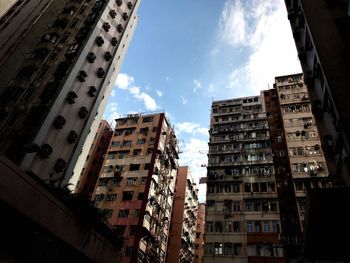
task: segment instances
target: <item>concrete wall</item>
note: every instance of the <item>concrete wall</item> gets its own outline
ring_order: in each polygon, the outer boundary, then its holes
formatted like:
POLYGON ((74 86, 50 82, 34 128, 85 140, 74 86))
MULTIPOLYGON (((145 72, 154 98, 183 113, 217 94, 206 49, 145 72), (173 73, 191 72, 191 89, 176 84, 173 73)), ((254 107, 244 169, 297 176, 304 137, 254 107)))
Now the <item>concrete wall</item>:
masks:
POLYGON ((12 163, 3 156, 0 156, 0 198, 1 202, 21 213, 23 217, 34 222, 54 236, 61 240, 77 251, 93 261, 111 263, 119 262, 120 256, 120 250, 107 241, 104 237, 95 230, 88 226, 83 220, 78 218, 70 209, 48 191, 45 187, 22 172, 12 163))

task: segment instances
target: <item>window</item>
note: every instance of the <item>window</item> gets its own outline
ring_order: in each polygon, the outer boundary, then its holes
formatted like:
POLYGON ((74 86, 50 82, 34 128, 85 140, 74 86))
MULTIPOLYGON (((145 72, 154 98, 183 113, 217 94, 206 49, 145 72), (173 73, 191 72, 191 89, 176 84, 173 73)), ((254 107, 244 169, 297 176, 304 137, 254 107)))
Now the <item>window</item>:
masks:
POLYGON ((208 222, 210 221, 206 222, 205 226, 206 228, 206 232, 214 232, 214 227, 213 222, 208 222))
POLYGON ((139 209, 135 209, 134 217, 135 215, 135 217, 139 217, 141 212, 141 210, 139 209))
POLYGON ((138 194, 138 200, 143 200, 144 198, 144 192, 142 192, 138 194))
POLYGON ((106 201, 115 201, 117 197, 117 194, 107 194, 106 197, 106 201))
POLYGON ((108 180, 104 179, 99 179, 98 184, 98 186, 107 186, 108 180))
POLYGON ((113 166, 111 165, 107 166, 104 166, 103 171, 104 173, 108 173, 113 172, 113 166))
POLYGON ((234 221, 233 224, 233 232, 240 232, 241 231, 240 226, 240 222, 238 221, 234 221))
POLYGON ((131 191, 125 191, 123 192, 122 201, 128 201, 132 200, 133 196, 133 193, 135 192, 131 191))
POLYGON ((247 232, 251 232, 250 233, 254 232, 254 226, 253 221, 247 221, 246 225, 247 223, 247 232))
POLYGON ((224 243, 224 255, 232 255, 233 253, 233 247, 232 243, 224 243))
POLYGON ((136 185, 136 182, 137 178, 135 177, 128 177, 127 180, 126 185, 136 185))
POLYGON ((153 121, 153 117, 144 117, 142 122, 145 123, 152 122, 153 121))
POLYGON ((113 229, 118 236, 123 236, 125 232, 126 226, 124 225, 117 225, 113 227, 113 229))
POLYGON ((98 194, 96 195, 95 196, 94 202, 95 200, 95 202, 102 201, 104 198, 104 194, 98 194))
POLYGON ((119 141, 112 141, 111 145, 112 147, 116 147, 121 145, 121 142, 119 141))
POLYGON ((134 149, 133 153, 135 157, 136 156, 138 157, 141 156, 142 150, 140 149, 134 149))
POLYGON ((144 170, 148 170, 150 167, 150 163, 146 163, 144 166, 144 170))
POLYGON ((144 184, 146 183, 147 179, 147 177, 141 177, 141 183, 144 184))
POLYGON ((196 238, 199 239, 200 238, 200 234, 202 233, 198 232, 196 234, 196 238))
MULTIPOLYGON (((115 159, 115 153, 111 152, 109 152, 108 155, 108 159, 111 160, 115 159)), ((111 172, 111 171, 110 170, 110 172, 111 172)))
POLYGON ((137 231, 137 225, 132 225, 129 227, 130 231, 129 234, 130 232, 130 236, 135 236, 137 231))
POLYGON ((52 42, 50 43, 55 44, 58 39, 58 34, 56 33, 46 33, 48 34, 44 34, 41 39, 44 42, 52 42))
POLYGON ((123 177, 116 177, 114 178, 113 179, 113 186, 120 186, 120 185, 122 178, 123 177))
POLYGON ((121 209, 120 211, 119 209, 118 217, 120 218, 124 218, 128 217, 129 213, 129 209, 121 209))
POLYGON ((236 212, 240 212, 240 203, 238 202, 234 202, 232 203, 233 209, 233 211, 236 212))
POLYGON ((239 193, 240 191, 240 185, 238 184, 234 184, 232 185, 233 187, 233 192, 235 193, 239 193))
POLYGON ((137 145, 141 145, 145 144, 145 141, 147 140, 143 139, 138 139, 137 141, 137 145))
POLYGON ((103 213, 106 218, 111 218, 113 211, 112 209, 105 209, 104 208, 103 213))
POLYGON ((234 246, 234 255, 241 255, 241 249, 242 245, 239 243, 235 243, 234 246))
POLYGON ((213 253, 213 243, 205 243, 204 246, 204 254, 207 255, 212 255, 213 253))
POLYGON ((131 256, 132 254, 133 246, 127 246, 125 252, 125 256, 131 256))
POLYGON ((119 154, 119 159, 123 159, 127 157, 129 153, 129 151, 120 151, 119 154))
POLYGON ((124 141, 123 142, 123 146, 129 146, 127 147, 131 146, 131 140, 126 140, 124 141))
POLYGON ((280 232, 280 228, 279 221, 271 221, 272 229, 271 228, 272 232, 280 232))
POLYGON ((120 129, 119 130, 115 130, 115 133, 113 133, 117 136, 119 136, 123 135, 124 130, 120 129))
POLYGON ((140 164, 130 164, 130 166, 129 170, 131 171, 135 171, 140 169, 140 164))
POLYGON ((217 255, 222 255, 223 253, 223 244, 221 243, 214 243, 214 254, 217 255))

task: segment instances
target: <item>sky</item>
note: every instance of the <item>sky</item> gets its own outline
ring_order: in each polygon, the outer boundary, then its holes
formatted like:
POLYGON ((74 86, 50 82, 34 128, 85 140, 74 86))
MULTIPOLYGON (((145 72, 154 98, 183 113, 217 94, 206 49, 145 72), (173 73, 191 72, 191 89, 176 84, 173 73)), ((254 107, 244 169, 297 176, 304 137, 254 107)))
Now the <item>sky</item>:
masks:
MULTIPOLYGON (((260 90, 272 88, 276 76, 300 73, 301 69, 283 0, 142 0, 138 11, 139 21, 122 67, 115 84, 103 117, 113 123, 114 119, 125 114, 165 111, 173 126, 180 143, 180 165, 188 165, 195 180, 206 176, 206 171, 210 118, 211 101, 260 94, 260 90)), ((199 200, 204 203, 206 188, 205 184, 199 184, 199 200)))

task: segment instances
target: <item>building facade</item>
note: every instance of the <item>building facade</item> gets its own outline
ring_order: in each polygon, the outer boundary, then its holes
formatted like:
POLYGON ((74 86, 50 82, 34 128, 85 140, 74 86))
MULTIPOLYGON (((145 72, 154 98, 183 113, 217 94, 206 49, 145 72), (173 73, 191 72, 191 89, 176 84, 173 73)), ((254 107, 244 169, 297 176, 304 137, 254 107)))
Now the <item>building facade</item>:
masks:
POLYGON ((280 237, 281 227, 275 173, 267 119, 263 95, 229 100, 214 101, 212 105, 209 146, 209 158, 207 180, 206 215, 206 220, 204 262, 284 262, 284 255, 280 237))
POLYGON ((172 209, 178 165, 178 148, 177 141, 174 131, 164 113, 157 114, 134 114, 116 120, 116 126, 93 196, 98 207, 105 215, 109 223, 119 235, 124 236, 124 244, 122 262, 165 262, 166 257, 172 209))
POLYGON ((350 128, 349 116, 350 112, 350 104, 348 103, 350 96, 350 91, 347 87, 350 80, 349 30, 350 22, 350 2, 346 0, 328 1, 306 0, 285 1, 292 30, 309 93, 312 103, 312 109, 317 121, 320 134, 321 144, 326 157, 330 175, 336 178, 336 185, 350 184, 350 150, 349 146, 350 128))
POLYGON ((105 155, 107 152, 113 133, 113 131, 109 124, 106 120, 102 120, 95 135, 94 139, 86 159, 86 162, 80 176, 79 180, 75 189, 75 192, 91 198, 95 188, 97 180, 101 170, 103 163, 105 155))
POLYGON ((179 167, 176 182, 176 186, 171 219, 171 227, 168 241, 167 256, 166 263, 189 263, 194 261, 194 256, 196 233, 197 210, 198 204, 198 189, 190 172, 189 167, 185 166, 186 167, 179 167))
POLYGON ((297 205, 294 185, 292 177, 291 166, 288 156, 288 151, 283 124, 280 104, 276 89, 264 90, 262 93, 264 97, 270 135, 271 147, 274 154, 273 156, 277 186, 278 199, 284 201, 279 203, 279 207, 281 222, 281 246, 284 250, 286 262, 294 262, 291 260, 296 260, 300 259, 302 252, 302 240, 301 223, 299 219, 299 215, 297 205))
POLYGON ((288 157, 291 170, 291 175, 296 197, 300 225, 301 233, 304 229, 304 221, 306 196, 309 189, 318 188, 327 188, 332 187, 332 180, 335 178, 330 178, 325 158, 323 152, 315 117, 312 112, 312 107, 307 87, 304 82, 302 74, 276 77, 275 81, 275 85, 280 106, 288 157))
POLYGON ((205 218, 205 203, 200 203, 198 204, 197 215, 196 235, 195 244, 195 254, 194 263, 200 263, 204 262, 203 258, 204 250, 204 238, 205 218))
POLYGON ((11 6, 12 5, 13 5, 16 0, 4 0, 0 1, 0 19, 3 15, 7 15, 6 12, 11 6))
POLYGON ((66 184, 71 177, 78 158, 85 162, 88 149, 82 150, 85 141, 90 146, 101 119, 103 111, 122 62, 137 22, 136 14, 140 1, 136 0, 127 1, 123 0, 111 1, 100 0, 94 1, 43 0, 39 1, 30 0, 16 2, 1 19, 0 32, 0 118, 0 151, 24 170, 37 176, 49 183, 66 184))
POLYGON ((5 263, 16 262, 66 262, 68 257, 70 262, 91 262, 116 263, 120 262, 122 241, 104 224, 100 221, 96 212, 86 205, 89 204, 75 198, 71 199, 64 198, 58 191, 44 183, 36 177, 29 176, 18 168, 15 164, 8 160, 4 155, 0 155, 0 203, 2 214, 0 229, 1 233, 0 240, 2 245, 0 249, 0 261, 5 263), (75 209, 78 203, 80 209, 75 209))

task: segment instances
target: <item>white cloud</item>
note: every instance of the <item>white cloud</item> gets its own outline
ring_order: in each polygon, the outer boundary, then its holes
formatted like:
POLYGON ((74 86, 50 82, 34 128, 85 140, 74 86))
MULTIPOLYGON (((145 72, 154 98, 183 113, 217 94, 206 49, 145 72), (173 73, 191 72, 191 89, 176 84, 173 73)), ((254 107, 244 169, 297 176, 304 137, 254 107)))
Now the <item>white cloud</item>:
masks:
MULTIPOLYGON (((184 166, 186 165, 190 167, 192 173, 191 173, 193 177, 198 184, 200 177, 206 177, 206 166, 208 161, 207 158, 208 146, 207 141, 201 140, 192 137, 189 141, 181 145, 180 144, 180 148, 183 153, 181 154, 179 159, 180 165, 184 166)), ((206 189, 205 185, 199 185, 199 201, 201 202, 205 201, 206 189)))
POLYGON ((301 70, 295 47, 283 0, 262 1, 256 0, 246 0, 243 5, 240 0, 232 1, 227 0, 219 22, 219 29, 221 29, 221 39, 236 48, 241 47, 249 48, 250 54, 247 63, 233 70, 228 78, 228 83, 227 87, 234 89, 236 96, 244 96, 248 94, 258 94, 260 90, 267 89, 269 84, 272 85, 276 76, 291 74, 301 72, 301 70))
POLYGON ((208 135, 208 129, 204 127, 203 128, 200 124, 191 122, 184 122, 180 123, 176 123, 175 125, 175 129, 177 134, 184 133, 189 133, 193 135, 200 134, 204 135, 208 135))
POLYGON ((116 102, 111 102, 107 105, 105 113, 103 117, 105 119, 112 125, 113 128, 115 121, 115 119, 120 117, 121 116, 118 112, 118 106, 116 102))
POLYGON ((116 91, 117 90, 113 89, 110 96, 113 97, 116 95, 116 91))
MULTIPOLYGON (((154 98, 153 98, 148 94, 142 91, 140 87, 134 85, 135 82, 134 77, 128 75, 124 73, 120 73, 117 78, 116 83, 115 83, 117 87, 121 89, 128 90, 131 95, 136 99, 143 102, 146 109, 150 111, 154 111, 158 108, 157 104, 154 98)), ((160 96, 163 94, 159 91, 157 91, 157 95, 160 96)), ((112 97, 116 94, 112 92, 112 97)), ((146 90, 147 88, 149 86, 146 86, 146 90)))
POLYGON ((116 80, 116 84, 118 88, 123 89, 127 89, 130 85, 134 83, 134 79, 133 77, 123 73, 119 73, 116 80))
POLYGON ((219 23, 219 30, 221 33, 221 38, 222 40, 231 44, 235 46, 244 43, 246 40, 246 28, 245 11, 240 0, 234 1, 227 1, 222 12, 221 17, 219 23))
POLYGON ((157 96, 161 97, 163 94, 160 90, 157 90, 156 92, 157 96))
POLYGON ((183 105, 184 103, 184 105, 188 103, 188 100, 183 96, 181 96, 181 101, 183 105))
POLYGON ((196 79, 194 81, 193 79, 194 89, 193 87, 193 92, 195 92, 203 87, 202 86, 202 85, 200 81, 196 79))
POLYGON ((129 88, 130 93, 138 100, 143 102, 146 109, 150 111, 153 111, 157 109, 158 107, 156 101, 148 94, 140 90, 140 87, 134 86, 129 88))

